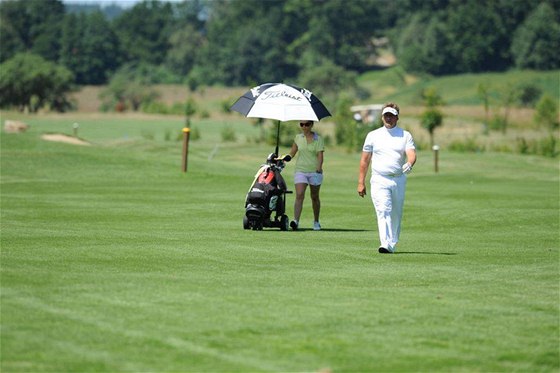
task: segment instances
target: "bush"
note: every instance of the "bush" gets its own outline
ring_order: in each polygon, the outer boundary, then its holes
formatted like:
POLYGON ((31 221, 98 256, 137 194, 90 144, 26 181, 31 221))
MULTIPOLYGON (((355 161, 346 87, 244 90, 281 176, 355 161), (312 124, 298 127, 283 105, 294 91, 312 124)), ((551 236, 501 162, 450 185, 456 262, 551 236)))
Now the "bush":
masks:
POLYGON ((489 130, 502 131, 507 127, 507 122, 505 118, 497 114, 490 119, 488 125, 489 130))
MULTIPOLYGON (((295 137, 299 132, 299 124, 291 123, 284 123, 280 122, 280 134, 279 138, 278 145, 284 147, 291 147, 295 137)), ((272 126, 270 126, 266 136, 268 144, 276 146, 277 144, 277 124, 275 120, 272 126)), ((316 129, 314 126, 314 132, 316 129)))
POLYGON ((198 109, 198 106, 195 100, 191 97, 189 97, 186 102, 184 106, 184 114, 189 118, 194 115, 195 115, 198 109))
POLYGON ((236 142, 236 137, 234 129, 230 126, 229 126, 222 128, 221 135, 222 141, 227 142, 236 142))
POLYGON ((115 74, 111 80, 107 88, 102 91, 100 95, 103 110, 114 110, 119 111, 117 106, 120 105, 123 110, 132 109, 134 112, 156 101, 158 94, 151 86, 145 84, 139 80, 135 80, 128 70, 124 69, 115 74))
POLYGON ((469 152, 476 153, 485 151, 485 146, 478 144, 475 138, 468 138, 463 141, 457 140, 451 143, 448 147, 450 151, 461 152, 469 152))
POLYGON ((541 155, 553 158, 557 157, 559 153, 557 150, 557 138, 552 135, 545 139, 542 139, 539 145, 539 149, 540 155, 541 155))
POLYGON ((174 102, 170 108, 168 109, 168 113, 174 115, 184 115, 184 105, 180 102, 174 102))
POLYGON ((190 128, 190 135, 189 139, 195 141, 200 139, 201 137, 200 130, 198 129, 199 128, 194 126, 190 128))
POLYGON ((230 110, 231 105, 234 100, 229 99, 225 99, 220 102, 220 107, 222 112, 228 114, 229 114, 233 111, 230 110))
POLYGON ((558 156, 557 145, 557 139, 552 135, 548 137, 540 140, 532 141, 528 141, 523 138, 517 138, 517 152, 521 154, 530 155, 539 155, 553 158, 558 156))
POLYGON ((520 87, 519 100, 520 105, 524 107, 535 107, 536 102, 542 94, 542 89, 532 84, 528 84, 520 87))
POLYGON ((535 123, 544 125, 553 130, 559 128, 558 114, 559 110, 556 102, 553 98, 548 95, 543 95, 539 101, 536 106, 536 110, 534 115, 534 119, 535 123))
POLYGON ((517 152, 521 154, 530 154, 535 152, 534 145, 529 142, 524 138, 518 138, 517 141, 517 152))
POLYGON ((144 113, 151 114, 168 114, 169 112, 167 106, 163 103, 156 101, 150 101, 152 102, 147 102, 142 104, 140 108, 140 111, 144 113))
POLYGON ((509 153, 513 153, 513 151, 509 146, 504 144, 498 144, 500 145, 493 144, 495 145, 492 145, 490 150, 494 152, 509 153))

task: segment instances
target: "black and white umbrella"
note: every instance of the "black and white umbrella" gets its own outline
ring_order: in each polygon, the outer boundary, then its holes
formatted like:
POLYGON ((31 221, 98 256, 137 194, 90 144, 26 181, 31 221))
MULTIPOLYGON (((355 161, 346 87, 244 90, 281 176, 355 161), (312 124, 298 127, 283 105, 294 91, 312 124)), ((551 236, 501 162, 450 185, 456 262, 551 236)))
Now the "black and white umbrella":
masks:
MULTIPOLYGON (((272 119, 280 121, 305 120, 318 121, 323 118, 331 115, 324 105, 312 92, 307 89, 288 84, 280 83, 266 83, 250 89, 233 104, 230 109, 251 118, 257 118, 272 119)), ((276 153, 278 153, 279 129, 279 122, 277 125, 277 138, 276 153)))
POLYGON ((256 118, 274 119, 282 121, 301 120, 305 120, 318 121, 323 118, 331 115, 327 109, 319 99, 309 90, 292 85, 281 83, 267 83, 255 87, 249 90, 234 103, 230 110, 239 112, 247 117, 256 118))

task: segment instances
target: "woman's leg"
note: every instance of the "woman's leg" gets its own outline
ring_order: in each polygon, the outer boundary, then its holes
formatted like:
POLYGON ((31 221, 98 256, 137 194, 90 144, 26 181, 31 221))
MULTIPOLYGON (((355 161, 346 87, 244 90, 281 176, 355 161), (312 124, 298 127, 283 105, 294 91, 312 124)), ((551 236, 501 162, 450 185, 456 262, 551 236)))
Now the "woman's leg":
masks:
POLYGON ((319 222, 320 210, 321 205, 319 195, 320 189, 320 185, 310 185, 310 192, 314 217, 314 222, 319 222))
POLYGON ((305 197, 305 193, 307 186, 307 184, 301 183, 297 183, 299 184, 295 184, 296 194, 296 195, 294 203, 294 220, 298 223, 301 215, 303 203, 305 197))

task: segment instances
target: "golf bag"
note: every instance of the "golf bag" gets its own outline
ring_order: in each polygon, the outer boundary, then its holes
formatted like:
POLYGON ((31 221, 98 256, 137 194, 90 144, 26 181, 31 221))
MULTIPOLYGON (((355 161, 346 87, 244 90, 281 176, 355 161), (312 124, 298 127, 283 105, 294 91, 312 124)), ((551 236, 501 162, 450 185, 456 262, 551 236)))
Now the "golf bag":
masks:
POLYGON ((268 156, 266 164, 261 165, 247 194, 245 204, 245 214, 243 220, 243 229, 261 230, 265 227, 276 227, 283 231, 288 230, 289 224, 289 219, 285 212, 285 195, 292 192, 287 190, 286 184, 281 174, 286 162, 290 161, 291 157, 287 155, 279 159, 275 153, 272 153, 268 156))

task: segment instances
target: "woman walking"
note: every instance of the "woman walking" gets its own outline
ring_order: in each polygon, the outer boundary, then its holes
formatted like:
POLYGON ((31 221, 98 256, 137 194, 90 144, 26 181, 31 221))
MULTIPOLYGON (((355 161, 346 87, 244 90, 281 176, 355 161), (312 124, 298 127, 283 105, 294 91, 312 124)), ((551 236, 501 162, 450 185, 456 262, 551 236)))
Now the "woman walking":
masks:
POLYGON ((316 133, 312 131, 314 121, 301 121, 300 126, 303 133, 296 135, 290 151, 292 158, 298 153, 298 157, 296 162, 294 179, 296 194, 294 205, 294 220, 289 224, 293 230, 298 230, 306 189, 309 184, 314 218, 313 227, 314 230, 320 230, 321 226, 319 221, 320 211, 320 200, 319 195, 320 189, 323 179, 323 164, 324 142, 323 138, 316 133))

